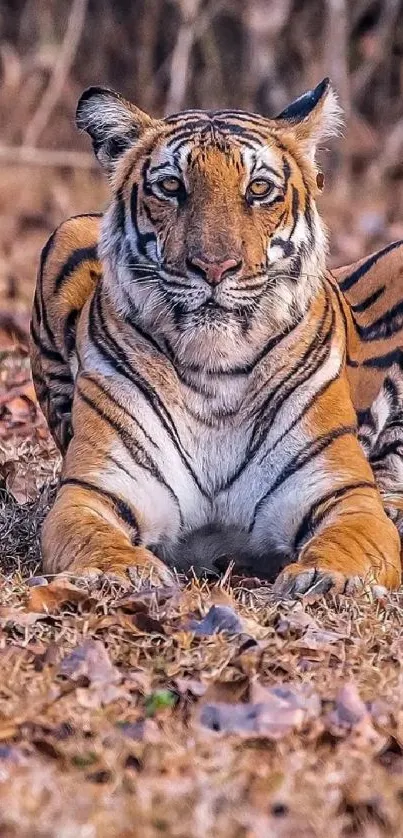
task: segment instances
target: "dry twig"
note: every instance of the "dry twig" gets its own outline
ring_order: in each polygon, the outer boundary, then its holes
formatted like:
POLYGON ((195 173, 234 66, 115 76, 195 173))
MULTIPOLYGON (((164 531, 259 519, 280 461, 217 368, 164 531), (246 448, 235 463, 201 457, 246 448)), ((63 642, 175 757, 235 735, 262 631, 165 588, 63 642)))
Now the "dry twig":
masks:
POLYGON ((65 150, 61 150, 38 149, 34 147, 24 146, 0 146, 0 163, 8 163, 46 167, 60 168, 95 169, 99 168, 96 159, 90 154, 84 152, 65 150))
POLYGON ((73 0, 70 13, 65 37, 61 47, 58 60, 55 64, 51 78, 38 107, 27 127, 23 140, 23 144, 29 147, 35 147, 62 93, 65 82, 68 77, 75 58, 79 42, 83 31, 88 3, 88 0, 73 0))

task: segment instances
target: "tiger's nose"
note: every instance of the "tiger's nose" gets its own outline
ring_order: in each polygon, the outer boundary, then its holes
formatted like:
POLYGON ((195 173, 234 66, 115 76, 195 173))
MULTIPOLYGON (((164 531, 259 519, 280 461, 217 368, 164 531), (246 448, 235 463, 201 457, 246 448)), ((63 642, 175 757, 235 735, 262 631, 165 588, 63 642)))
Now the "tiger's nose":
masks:
POLYGON ((204 260, 198 257, 192 257, 187 260, 188 266, 195 272, 202 276, 210 285, 215 286, 219 284, 226 276, 235 274, 239 272, 242 266, 242 260, 233 258, 229 258, 219 262, 204 260))

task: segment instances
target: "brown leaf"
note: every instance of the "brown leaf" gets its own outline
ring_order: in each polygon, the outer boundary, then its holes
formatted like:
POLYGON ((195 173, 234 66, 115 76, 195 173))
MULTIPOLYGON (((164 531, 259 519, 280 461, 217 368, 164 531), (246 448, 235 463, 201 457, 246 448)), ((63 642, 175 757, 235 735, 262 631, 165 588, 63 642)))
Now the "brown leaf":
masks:
POLYGON ((313 651, 318 650, 323 650, 335 643, 346 639, 346 635, 321 628, 315 624, 309 624, 307 629, 301 638, 295 642, 295 646, 313 651))
POLYGON ((73 585, 65 579, 61 578, 54 580, 47 585, 37 586, 30 589, 26 606, 28 611, 51 613, 58 610, 61 606, 67 603, 79 603, 88 600, 88 592, 73 585))
POLYGON ((141 590, 135 593, 123 597, 117 600, 116 605, 120 608, 131 613, 144 612, 148 613, 153 606, 159 606, 164 604, 172 597, 177 594, 177 587, 161 586, 161 588, 152 588, 141 590))
POLYGON ((13 738, 17 734, 18 730, 18 725, 8 720, 3 720, 5 721, 0 721, 0 742, 8 740, 13 738))
POLYGON ((259 692, 255 687, 255 694, 260 696, 262 700, 241 704, 216 703, 205 704, 201 709, 199 717, 202 725, 215 731, 232 733, 236 732, 254 736, 258 735, 275 741, 283 738, 294 730, 299 730, 307 719, 319 713, 320 703, 312 698, 310 706, 307 698, 292 691, 288 686, 266 689, 259 686, 259 692))
POLYGON ((240 618, 230 606, 212 605, 207 614, 202 620, 190 620, 186 628, 190 631, 194 632, 195 635, 210 636, 219 632, 224 632, 230 634, 236 634, 242 631, 242 623, 240 618))
POLYGON ((285 613, 280 614, 275 626, 277 634, 284 637, 291 633, 301 634, 310 627, 318 627, 315 621, 310 615, 305 612, 301 603, 298 602, 285 613))
POLYGON ((112 664, 105 646, 100 640, 88 639, 63 659, 59 668, 60 674, 69 679, 78 683, 76 694, 78 704, 89 709, 96 709, 128 694, 119 685, 122 679, 119 670, 112 664))
POLYGON ((4 627, 8 624, 24 627, 28 627, 34 625, 36 622, 44 617, 43 613, 36 613, 32 610, 30 613, 10 607, 4 606, 0 608, 0 625, 4 627))
POLYGON ((38 486, 38 476, 33 468, 27 464, 12 460, 2 463, 2 474, 5 479, 6 488, 9 493, 15 500, 18 504, 24 504, 32 501, 37 497, 40 486, 38 486))
POLYGON ((249 682, 248 678, 243 677, 235 680, 234 679, 227 681, 221 680, 210 683, 204 693, 202 700, 202 704, 237 704, 244 699, 247 695, 249 687, 249 682))
POLYGON ((307 686, 298 686, 294 689, 288 684, 279 684, 273 687, 264 687, 258 680, 254 680, 251 685, 250 690, 250 697, 252 702, 257 703, 274 703, 274 706, 278 706, 279 700, 284 702, 284 707, 291 708, 300 708, 304 713, 304 721, 306 721, 318 718, 321 712, 321 701, 317 693, 307 686))
POLYGON ((162 635, 166 633, 163 625, 160 621, 145 613, 140 612, 133 615, 132 619, 133 623, 139 631, 144 634, 158 634, 162 635))
POLYGON ((92 684, 107 684, 116 683, 121 681, 121 676, 117 668, 112 664, 105 646, 100 640, 87 639, 84 643, 77 647, 69 654, 62 661, 59 668, 60 674, 69 679, 76 681, 85 678, 92 684))
POLYGON ((329 717, 331 722, 338 727, 345 728, 350 728, 363 719, 368 713, 366 706, 360 697, 356 687, 353 683, 348 683, 342 687, 336 698, 335 707, 329 717))
POLYGON ((193 678, 178 677, 174 679, 174 684, 176 689, 180 695, 184 695, 189 694, 194 697, 199 698, 206 693, 206 686, 203 682, 193 678))

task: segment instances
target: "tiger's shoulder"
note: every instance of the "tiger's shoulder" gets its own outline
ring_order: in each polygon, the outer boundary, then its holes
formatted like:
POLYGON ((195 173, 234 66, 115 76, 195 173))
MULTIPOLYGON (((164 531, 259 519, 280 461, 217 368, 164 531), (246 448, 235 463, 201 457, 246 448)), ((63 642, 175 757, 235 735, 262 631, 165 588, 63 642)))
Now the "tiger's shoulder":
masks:
POLYGON ((402 369, 403 365, 403 241, 398 240, 392 243, 353 264, 340 268, 332 273, 345 301, 344 309, 346 325, 346 365, 354 405, 359 415, 365 415, 391 374, 392 368, 402 369))
POLYGON ((374 317, 388 311, 398 302, 403 300, 403 239, 391 243, 356 262, 333 270, 332 272, 340 289, 350 305, 354 314, 358 316, 362 325, 369 324, 374 317))
POLYGON ((101 214, 88 214, 75 216, 63 222, 52 234, 42 251, 40 262, 38 281, 42 283, 45 299, 57 296, 59 306, 67 302, 80 308, 88 295, 89 287, 101 272, 101 265, 98 258, 98 243, 100 234, 101 214))

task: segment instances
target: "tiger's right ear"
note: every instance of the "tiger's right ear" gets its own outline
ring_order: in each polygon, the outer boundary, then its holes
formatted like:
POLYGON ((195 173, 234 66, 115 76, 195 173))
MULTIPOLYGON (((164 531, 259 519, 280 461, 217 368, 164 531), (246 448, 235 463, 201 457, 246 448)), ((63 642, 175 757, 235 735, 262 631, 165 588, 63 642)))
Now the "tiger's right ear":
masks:
POLYGON ((125 151, 134 145, 144 131, 152 126, 156 121, 114 91, 100 87, 89 87, 81 96, 78 103, 76 113, 76 123, 78 128, 87 132, 91 138, 95 154, 101 164, 110 174, 113 170, 118 160, 125 151))

